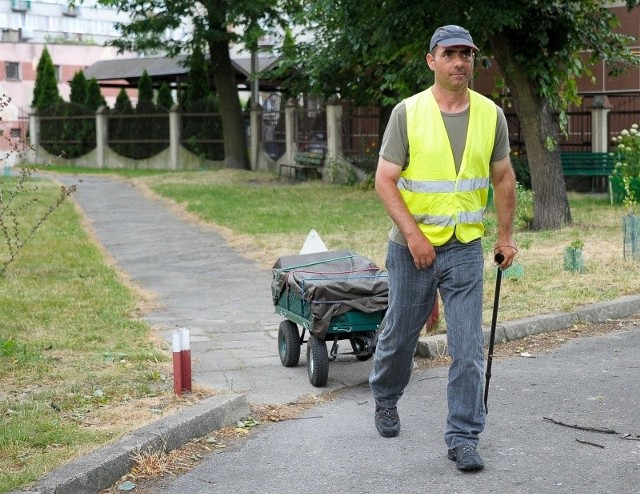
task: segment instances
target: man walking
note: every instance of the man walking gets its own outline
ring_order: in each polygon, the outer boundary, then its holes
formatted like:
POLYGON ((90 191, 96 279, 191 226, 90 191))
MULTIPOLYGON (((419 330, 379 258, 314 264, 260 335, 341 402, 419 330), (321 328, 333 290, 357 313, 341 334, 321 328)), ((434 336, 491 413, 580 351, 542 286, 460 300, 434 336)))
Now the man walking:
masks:
POLYGON ((447 390, 448 412, 444 436, 449 459, 456 461, 457 468, 467 471, 480 470, 485 464, 476 449, 485 421, 483 402, 483 335, 482 330, 483 270, 484 262, 481 241, 484 230, 482 220, 487 201, 490 181, 493 187, 498 229, 494 253, 504 255, 500 270, 510 266, 517 251, 512 233, 515 204, 515 176, 511 166, 507 124, 502 110, 491 101, 469 89, 477 49, 469 32, 460 26, 450 25, 436 29, 425 61, 434 73, 434 84, 429 88, 399 103, 393 111, 383 138, 376 174, 376 190, 392 221, 386 263, 389 276, 389 303, 384 327, 378 340, 370 384, 376 404, 375 425, 382 437, 396 437, 401 430, 397 404, 409 381, 419 335, 432 311, 438 290, 443 301, 447 333, 448 352, 451 358, 447 390))

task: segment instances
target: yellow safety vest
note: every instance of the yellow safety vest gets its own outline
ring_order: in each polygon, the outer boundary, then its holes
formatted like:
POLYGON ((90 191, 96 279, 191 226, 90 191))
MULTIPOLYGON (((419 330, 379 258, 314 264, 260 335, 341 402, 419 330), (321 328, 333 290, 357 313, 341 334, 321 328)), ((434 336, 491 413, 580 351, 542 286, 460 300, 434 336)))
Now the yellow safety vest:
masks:
POLYGON ((434 246, 445 244, 455 234, 459 241, 466 243, 481 237, 484 233, 483 214, 486 207, 489 187, 490 164, 495 138, 497 115, 495 103, 470 89, 470 113, 466 142, 460 169, 457 175, 450 142, 439 107, 430 88, 405 100, 409 149, 409 165, 401 174, 398 184, 400 192, 421 230, 434 246))

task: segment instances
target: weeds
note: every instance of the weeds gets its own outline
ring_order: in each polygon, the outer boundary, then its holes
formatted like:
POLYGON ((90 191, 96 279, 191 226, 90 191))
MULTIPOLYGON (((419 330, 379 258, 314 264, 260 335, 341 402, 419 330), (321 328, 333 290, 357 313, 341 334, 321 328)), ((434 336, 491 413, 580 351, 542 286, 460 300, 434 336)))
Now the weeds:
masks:
POLYGON ((132 458, 134 464, 131 473, 135 478, 143 478, 159 476, 172 473, 170 466, 170 462, 171 458, 166 446, 166 439, 163 439, 163 443, 161 448, 157 450, 150 450, 146 451, 139 449, 133 453, 132 458))
POLYGON ((54 202, 47 206, 41 204, 38 196, 39 188, 35 185, 31 186, 27 183, 36 169, 29 167, 21 167, 19 177, 13 180, 6 180, 0 183, 0 276, 5 274, 7 268, 13 262, 24 247, 32 238, 36 232, 56 209, 76 190, 76 185, 68 186, 61 186, 59 193, 54 202), (6 185, 13 183, 13 188, 6 192, 6 185))
POLYGON ((516 189, 517 203, 514 221, 515 226, 517 229, 524 230, 528 229, 532 223, 534 218, 533 209, 533 191, 528 190, 519 183, 516 183, 516 189))
MULTIPOLYGON (((24 247, 33 237, 38 229, 45 223, 50 216, 76 189, 76 185, 60 187, 60 192, 53 202, 48 205, 41 203, 38 187, 30 181, 36 168, 30 166, 20 168, 18 178, 12 178, 8 177, 0 182, 0 276, 4 275, 9 265, 13 262, 24 247)), ((0 131, 0 138, 9 144, 10 149, 5 156, 5 161, 13 154, 24 157, 25 150, 20 149, 27 147, 23 141, 13 142, 0 131)), ((10 99, 3 94, 0 98, 0 111, 9 104, 10 99)))

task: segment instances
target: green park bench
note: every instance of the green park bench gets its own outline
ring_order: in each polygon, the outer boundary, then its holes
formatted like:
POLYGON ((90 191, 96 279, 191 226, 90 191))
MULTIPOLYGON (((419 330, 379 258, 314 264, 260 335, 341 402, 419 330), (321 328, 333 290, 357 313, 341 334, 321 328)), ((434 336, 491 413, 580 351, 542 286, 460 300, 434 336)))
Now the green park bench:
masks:
POLYGON ((563 172, 563 176, 584 177, 590 177, 592 180, 592 191, 595 190, 596 181, 600 178, 610 176, 615 166, 614 158, 609 152, 575 152, 560 152, 563 172))
POLYGON ((289 179, 294 178, 298 180, 311 177, 320 178, 320 169, 325 163, 325 152, 294 152, 294 164, 280 164, 278 177, 281 178, 283 167, 286 171, 289 179))

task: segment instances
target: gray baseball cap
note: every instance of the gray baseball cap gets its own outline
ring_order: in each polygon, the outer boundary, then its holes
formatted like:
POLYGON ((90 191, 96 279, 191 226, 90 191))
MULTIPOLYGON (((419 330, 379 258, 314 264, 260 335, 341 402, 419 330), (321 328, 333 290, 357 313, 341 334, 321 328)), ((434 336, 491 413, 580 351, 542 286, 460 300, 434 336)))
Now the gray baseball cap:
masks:
POLYGON ((455 25, 448 25, 437 28, 431 39, 430 46, 430 51, 432 51, 437 44, 444 47, 457 46, 466 46, 478 51, 478 49, 475 45, 469 32, 462 27, 455 25))

